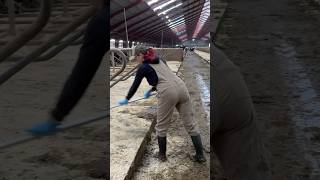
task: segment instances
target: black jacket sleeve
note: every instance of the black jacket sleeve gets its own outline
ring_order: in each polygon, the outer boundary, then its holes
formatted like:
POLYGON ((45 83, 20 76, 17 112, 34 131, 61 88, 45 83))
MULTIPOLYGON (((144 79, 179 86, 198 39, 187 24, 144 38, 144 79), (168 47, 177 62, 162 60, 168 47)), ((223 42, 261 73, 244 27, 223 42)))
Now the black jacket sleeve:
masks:
POLYGON ((136 92, 141 83, 143 78, 144 78, 145 74, 145 68, 142 64, 142 67, 141 65, 137 71, 134 81, 126 97, 126 99, 129 99, 127 100, 131 99, 131 98, 136 92))
POLYGON ((151 91, 155 91, 156 90, 156 86, 158 82, 158 77, 155 71, 148 63, 145 63, 141 65, 137 71, 134 81, 126 97, 128 100, 134 95, 141 83, 143 78, 145 77, 146 78, 149 85, 153 86, 151 90, 151 91))

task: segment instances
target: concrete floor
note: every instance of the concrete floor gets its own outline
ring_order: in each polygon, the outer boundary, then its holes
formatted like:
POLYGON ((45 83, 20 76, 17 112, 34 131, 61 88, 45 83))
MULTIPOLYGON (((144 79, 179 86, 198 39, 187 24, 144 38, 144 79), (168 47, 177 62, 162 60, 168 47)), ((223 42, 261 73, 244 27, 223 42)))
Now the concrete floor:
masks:
POLYGON ((218 43, 222 44, 226 53, 235 64, 239 66, 244 76, 254 101, 257 112, 259 125, 263 136, 265 145, 270 154, 269 158, 273 172, 273 179, 312 180, 320 178, 319 167, 320 158, 319 153, 320 148, 319 137, 319 113, 320 73, 319 64, 320 50, 319 37, 320 9, 312 4, 305 0, 287 0, 255 1, 247 0, 242 2, 230 1, 217 36, 218 43))
MULTIPOLYGON (((105 121, 102 120, 95 123, 69 130, 50 137, 46 137, 13 147, 8 149, 0 150, 0 156, 1 162, 7 162, 0 166, 0 176, 2 180, 21 179, 50 179, 54 180, 59 179, 63 180, 68 179, 103 179, 106 175, 106 159, 108 152, 105 147, 107 142, 106 135, 109 131, 105 121)), ((2 102, 0 106, 0 119, 1 123, 0 132, 0 142, 3 143, 9 142, 26 136, 25 129, 29 128, 36 123, 44 121, 48 119, 48 113, 53 107, 63 85, 71 71, 74 64, 78 56, 79 46, 74 46, 66 49, 50 61, 38 63, 32 63, 0 87, 0 101, 2 102)), ((101 66, 89 88, 84 96, 76 107, 67 118, 65 124, 77 122, 80 119, 90 118, 106 111, 107 98, 105 66, 101 66)), ((16 62, 4 62, 0 66, 2 72, 16 62)))

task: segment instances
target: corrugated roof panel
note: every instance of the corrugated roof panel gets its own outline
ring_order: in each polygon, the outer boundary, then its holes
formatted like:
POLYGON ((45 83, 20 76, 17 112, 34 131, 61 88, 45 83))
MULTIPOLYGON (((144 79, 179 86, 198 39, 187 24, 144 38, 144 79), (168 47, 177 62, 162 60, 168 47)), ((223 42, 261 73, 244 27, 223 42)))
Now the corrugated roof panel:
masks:
POLYGON ((202 24, 202 28, 198 28, 197 34, 202 36, 206 34, 203 28, 207 28, 205 16, 209 16, 210 12, 204 10, 205 0, 144 0, 146 1, 138 0, 111 0, 111 18, 110 25, 113 36, 122 37, 124 40, 125 34, 125 26, 123 8, 126 8, 126 13, 129 39, 131 40, 139 41, 139 39, 147 39, 155 41, 159 41, 160 40, 155 38, 161 38, 161 32, 163 31, 164 36, 164 41, 173 41, 186 40, 190 39, 195 32, 197 24, 202 24), (200 15, 202 11, 203 16, 200 15))
POLYGON ((210 14, 210 0, 206 0, 205 4, 204 5, 199 19, 197 23, 196 28, 193 34, 192 38, 197 38, 200 31, 207 20, 210 14))

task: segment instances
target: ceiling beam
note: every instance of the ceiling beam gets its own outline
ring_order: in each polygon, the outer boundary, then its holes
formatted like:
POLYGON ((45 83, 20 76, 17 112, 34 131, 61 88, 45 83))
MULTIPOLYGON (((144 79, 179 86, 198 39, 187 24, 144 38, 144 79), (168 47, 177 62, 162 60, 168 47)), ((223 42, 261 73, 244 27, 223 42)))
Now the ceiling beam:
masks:
MULTIPOLYGON (((157 29, 161 29, 165 27, 169 27, 166 23, 162 21, 162 23, 156 24, 154 24, 156 25, 152 24, 152 28, 149 28, 147 32, 153 31, 153 30, 157 29)), ((199 10, 197 11, 191 12, 191 13, 186 15, 185 17, 184 15, 184 20, 182 19, 179 21, 184 21, 190 18, 194 19, 194 16, 196 16, 198 11, 201 11, 199 10)), ((145 31, 146 28, 147 30, 147 27, 145 28, 138 29, 140 30, 133 33, 131 34, 138 34, 145 31)), ((130 33, 132 32, 131 30, 130 33)))
MULTIPOLYGON (((127 19, 127 24, 136 17, 137 17, 143 14, 149 10, 151 10, 153 13, 153 14, 143 19, 144 20, 148 19, 154 16, 157 17, 159 16, 153 12, 153 10, 148 6, 149 8, 146 9, 141 12, 131 16, 128 18, 127 19)), ((124 19, 123 21, 119 22, 114 25, 111 25, 110 29, 112 30, 116 28, 121 25, 124 25, 124 21, 125 23, 124 19)), ((129 25, 128 26, 129 29, 128 30, 141 23, 145 21, 139 20, 139 22, 133 23, 129 25), (135 24, 132 26, 130 25, 135 24)), ((195 3, 196 2, 191 2, 193 3, 186 4, 186 5, 182 7, 185 8, 189 7, 195 3)), ((188 11, 190 11, 194 10, 194 7, 190 7, 192 8, 188 8, 188 11)), ((125 27, 124 27, 120 30, 119 30, 120 32, 125 30, 125 27)), ((201 4, 199 4, 195 7, 197 7, 201 4)), ((158 18, 162 21, 160 18, 160 17, 158 18)), ((135 29, 141 28, 139 27, 135 29)), ((177 14, 179 13, 174 13, 177 14)))
MULTIPOLYGON (((123 8, 111 14, 111 18, 116 16, 122 13, 123 13, 123 9, 126 9, 127 12, 128 10, 143 2, 143 0, 136 0, 135 2, 125 7, 121 7, 123 8)), ((112 2, 116 3, 120 6, 121 6, 118 2, 117 0, 112 0, 112 2)))
MULTIPOLYGON (((149 29, 148 31, 143 31, 143 30, 130 34, 146 35, 151 32, 152 34, 152 32, 161 31, 162 29, 169 28, 171 30, 167 24, 163 24, 165 25, 161 25, 160 27, 158 26, 154 26, 154 27, 149 29)), ((197 14, 195 11, 194 13, 188 14, 184 21, 185 22, 189 22, 189 19, 193 20, 197 19, 195 18, 197 15, 197 14)))

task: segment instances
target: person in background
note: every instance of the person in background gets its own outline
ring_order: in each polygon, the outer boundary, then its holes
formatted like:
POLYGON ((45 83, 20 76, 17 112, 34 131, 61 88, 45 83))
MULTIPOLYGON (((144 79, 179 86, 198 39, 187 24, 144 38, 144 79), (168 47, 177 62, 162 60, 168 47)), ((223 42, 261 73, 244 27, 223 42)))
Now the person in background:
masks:
POLYGON ((198 162, 205 162, 206 160, 203 151, 203 147, 198 127, 194 119, 192 106, 189 93, 185 84, 177 75, 173 73, 163 60, 159 59, 152 48, 148 48, 144 46, 136 46, 134 50, 135 59, 141 64, 138 69, 133 83, 126 97, 118 102, 121 105, 125 105, 136 92, 144 76, 152 87, 149 91, 145 91, 144 97, 146 98, 150 97, 152 91, 157 91, 158 106, 157 107, 157 122, 155 128, 158 141, 159 149, 157 156, 161 161, 166 161, 166 139, 168 128, 169 127, 174 109, 176 108, 182 118, 185 128, 191 137, 196 153, 191 159, 198 162))

